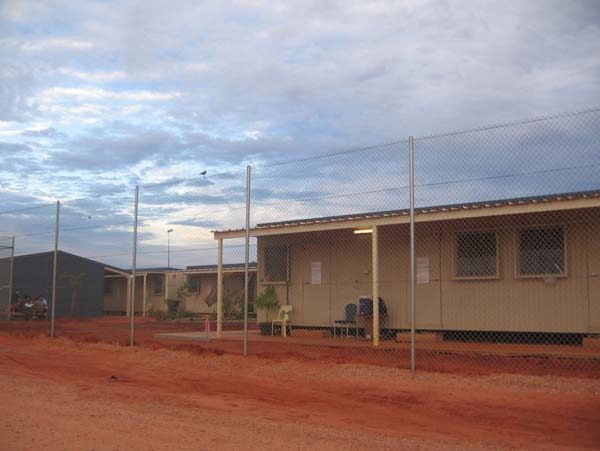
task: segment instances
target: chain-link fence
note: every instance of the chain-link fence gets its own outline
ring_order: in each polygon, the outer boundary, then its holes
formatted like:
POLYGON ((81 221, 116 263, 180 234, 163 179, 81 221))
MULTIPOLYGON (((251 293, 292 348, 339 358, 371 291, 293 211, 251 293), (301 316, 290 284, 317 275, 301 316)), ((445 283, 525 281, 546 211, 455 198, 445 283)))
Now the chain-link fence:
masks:
POLYGON ((600 226, 600 111, 591 111, 463 132, 425 137, 415 140, 416 274, 416 294, 417 360, 422 367, 439 368, 443 359, 450 366, 482 366, 498 371, 510 367, 568 367, 574 372, 597 369, 600 348, 599 327, 600 288, 598 251, 600 226))
MULTIPOLYGON (((124 192, 97 187, 61 204, 56 303, 57 333, 113 342, 205 349, 266 356, 293 355, 307 359, 371 363, 446 371, 517 371, 593 374, 600 369, 600 151, 600 109, 472 130, 408 139, 392 143, 281 162, 258 162, 250 168, 212 173, 191 162, 185 176, 146 183, 124 192)), ((51 204, 2 214, 4 236, 16 235, 15 269, 22 254, 53 249, 55 214, 51 204)), ((52 297, 52 278, 44 282, 43 295, 52 297)), ((13 278, 14 290, 27 288, 22 278, 16 283, 18 270, 13 278)), ((1 278, 6 279, 7 264, 2 265, 1 278)), ((0 248, 6 258, 10 244, 0 248)))
MULTIPOLYGON (((241 337, 244 326, 245 249, 244 241, 236 240, 224 244, 214 241, 213 230, 244 227, 245 213, 245 171, 209 174, 199 169, 188 177, 143 185, 139 187, 138 240, 136 274, 135 314, 140 318, 135 324, 141 323, 135 338, 139 341, 191 340, 206 345, 230 335, 241 337), (219 283, 223 290, 218 290, 219 283)), ((256 266, 253 248, 249 263, 250 292, 254 292, 256 266)), ((125 279, 117 277, 113 283, 126 284, 125 279)), ((241 352, 241 344, 232 346, 233 352, 241 352)))
POLYGON ((6 328, 19 329, 26 333, 50 332, 49 315, 52 308, 53 266, 56 223, 56 204, 35 202, 25 195, 12 194, 3 203, 5 209, 0 212, 0 220, 4 237, 0 239, 0 319, 6 328))
POLYGON ((0 237, 0 318, 9 320, 11 315, 11 301, 13 294, 12 280, 13 280, 12 274, 14 270, 14 237, 0 237))
MULTIPOLYGON (((258 302, 271 299, 277 308, 259 308, 253 346, 260 353, 294 352, 309 357, 371 362, 440 370, 501 371, 551 371, 592 374, 599 369, 599 276, 597 240, 600 230, 600 180, 598 176, 600 136, 600 111, 594 110, 474 130, 427 137, 278 164, 255 165, 252 178, 251 235, 257 239, 258 302), (411 218, 410 186, 410 147, 414 153, 414 222, 411 218)), ((245 230, 216 233, 217 238, 242 238, 245 230)))

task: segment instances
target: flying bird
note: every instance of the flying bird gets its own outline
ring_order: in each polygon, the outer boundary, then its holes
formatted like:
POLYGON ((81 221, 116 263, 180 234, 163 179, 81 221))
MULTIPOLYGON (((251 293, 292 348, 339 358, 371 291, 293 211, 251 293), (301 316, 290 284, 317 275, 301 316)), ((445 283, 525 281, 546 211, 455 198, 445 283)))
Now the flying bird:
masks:
POLYGON ((205 170, 201 172, 200 175, 205 176, 207 172, 206 170, 205 170))

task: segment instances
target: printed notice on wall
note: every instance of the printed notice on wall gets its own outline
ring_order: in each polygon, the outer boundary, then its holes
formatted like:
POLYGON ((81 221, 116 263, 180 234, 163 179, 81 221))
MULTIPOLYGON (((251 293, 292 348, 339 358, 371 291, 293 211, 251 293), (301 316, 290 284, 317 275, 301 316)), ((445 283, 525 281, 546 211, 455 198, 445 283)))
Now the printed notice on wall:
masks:
POLYGON ((311 265, 311 284, 316 285, 320 285, 321 283, 321 262, 312 262, 311 265))
POLYGON ((428 257, 417 257, 416 262, 416 282, 419 284, 425 284, 430 282, 430 266, 428 257))

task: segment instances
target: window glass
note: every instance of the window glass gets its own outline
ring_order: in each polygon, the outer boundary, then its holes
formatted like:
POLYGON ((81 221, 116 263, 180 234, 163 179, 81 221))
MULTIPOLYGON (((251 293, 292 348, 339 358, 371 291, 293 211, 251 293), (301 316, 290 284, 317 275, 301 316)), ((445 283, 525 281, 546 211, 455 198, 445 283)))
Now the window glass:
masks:
POLYGON ((460 277, 476 277, 497 276, 497 242, 496 233, 492 232, 470 232, 457 235, 456 250, 455 276, 460 277))
POLYGON ((564 233, 562 227, 554 227, 550 228, 544 228, 528 229, 520 231, 519 240, 519 267, 521 275, 563 274, 565 270, 565 258, 564 233))
POLYGON ((266 281, 277 282, 284 282, 288 280, 288 249, 284 246, 270 246, 264 248, 264 277, 266 281))
POLYGON ((164 292, 164 279, 163 277, 159 277, 154 279, 153 287, 153 291, 155 295, 162 295, 164 292))
POLYGON ((197 274, 193 275, 188 275, 187 278, 187 282, 190 287, 190 291, 193 293, 198 293, 200 292, 201 282, 201 276, 197 274))

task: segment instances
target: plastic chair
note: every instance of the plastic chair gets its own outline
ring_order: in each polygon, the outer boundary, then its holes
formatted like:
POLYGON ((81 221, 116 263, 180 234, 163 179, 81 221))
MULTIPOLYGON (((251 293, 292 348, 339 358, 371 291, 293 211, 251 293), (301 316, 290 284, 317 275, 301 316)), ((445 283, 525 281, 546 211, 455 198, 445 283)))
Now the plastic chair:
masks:
POLYGON ((345 316, 346 316, 344 320, 338 320, 334 321, 334 337, 336 334, 338 324, 342 329, 342 332, 345 326, 346 332, 346 337, 350 336, 349 335, 349 331, 350 325, 356 324, 356 316, 358 308, 356 304, 347 304, 345 307, 345 316))
MULTIPOLYGON (((272 321, 272 337, 274 334, 274 328, 275 324, 279 323, 281 324, 282 336, 285 337, 287 336, 287 324, 289 321, 289 315, 293 309, 293 306, 289 305, 285 305, 280 308, 276 319, 272 321)), ((291 327, 290 329, 290 335, 291 333, 291 327)))

